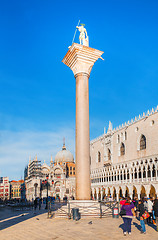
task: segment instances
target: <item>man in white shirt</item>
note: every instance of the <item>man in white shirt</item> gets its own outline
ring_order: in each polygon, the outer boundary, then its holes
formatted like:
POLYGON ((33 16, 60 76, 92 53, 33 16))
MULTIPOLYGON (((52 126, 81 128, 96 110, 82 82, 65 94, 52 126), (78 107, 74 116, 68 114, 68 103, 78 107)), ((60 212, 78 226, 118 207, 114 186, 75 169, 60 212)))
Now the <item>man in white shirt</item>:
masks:
POLYGON ((147 204, 148 208, 148 212, 150 215, 150 216, 147 220, 148 223, 154 223, 152 222, 153 218, 153 204, 151 196, 149 199, 148 197, 147 204))

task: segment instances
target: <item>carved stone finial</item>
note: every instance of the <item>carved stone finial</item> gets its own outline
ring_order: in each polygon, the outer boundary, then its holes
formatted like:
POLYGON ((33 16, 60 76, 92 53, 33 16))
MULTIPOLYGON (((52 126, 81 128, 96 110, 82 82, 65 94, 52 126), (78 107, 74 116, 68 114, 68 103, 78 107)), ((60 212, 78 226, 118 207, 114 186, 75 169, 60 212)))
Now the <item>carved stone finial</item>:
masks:
POLYGON ((111 121, 109 121, 109 125, 108 132, 112 131, 112 125, 111 121))

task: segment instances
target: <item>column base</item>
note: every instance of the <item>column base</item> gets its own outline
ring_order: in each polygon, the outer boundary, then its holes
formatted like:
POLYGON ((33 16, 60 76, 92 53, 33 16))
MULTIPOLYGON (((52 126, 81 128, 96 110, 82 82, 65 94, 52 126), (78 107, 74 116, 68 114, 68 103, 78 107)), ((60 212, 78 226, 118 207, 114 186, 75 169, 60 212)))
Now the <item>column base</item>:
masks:
POLYGON ((75 208, 79 208, 79 213, 80 211, 81 218, 87 218, 89 217, 94 218, 98 218, 103 217, 112 216, 112 210, 107 206, 103 205, 102 206, 100 202, 92 200, 71 200, 66 204, 68 205, 63 206, 55 212, 55 217, 64 217, 71 218, 72 216, 72 209, 75 208), (107 213, 105 215, 101 216, 101 212, 107 213))

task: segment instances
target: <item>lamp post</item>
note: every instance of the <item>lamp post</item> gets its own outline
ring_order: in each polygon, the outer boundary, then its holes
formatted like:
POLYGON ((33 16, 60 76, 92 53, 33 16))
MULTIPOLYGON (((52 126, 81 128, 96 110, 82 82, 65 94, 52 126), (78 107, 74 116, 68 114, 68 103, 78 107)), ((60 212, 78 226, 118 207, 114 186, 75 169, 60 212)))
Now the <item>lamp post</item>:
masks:
POLYGON ((48 209, 48 180, 49 176, 47 174, 46 179, 48 179, 44 182, 46 182, 47 192, 46 205, 45 209, 48 209))

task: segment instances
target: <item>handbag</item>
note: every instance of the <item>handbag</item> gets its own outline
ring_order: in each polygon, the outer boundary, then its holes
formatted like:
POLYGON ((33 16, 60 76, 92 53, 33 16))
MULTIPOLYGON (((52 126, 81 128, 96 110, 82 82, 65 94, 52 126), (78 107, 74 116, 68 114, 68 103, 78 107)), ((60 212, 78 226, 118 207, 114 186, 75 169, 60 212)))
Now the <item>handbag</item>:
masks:
POLYGON ((145 220, 146 219, 150 216, 148 212, 146 210, 144 214, 142 214, 142 216, 145 220))
POLYGON ((119 214, 121 217, 126 215, 126 210, 124 209, 122 209, 119 214))

